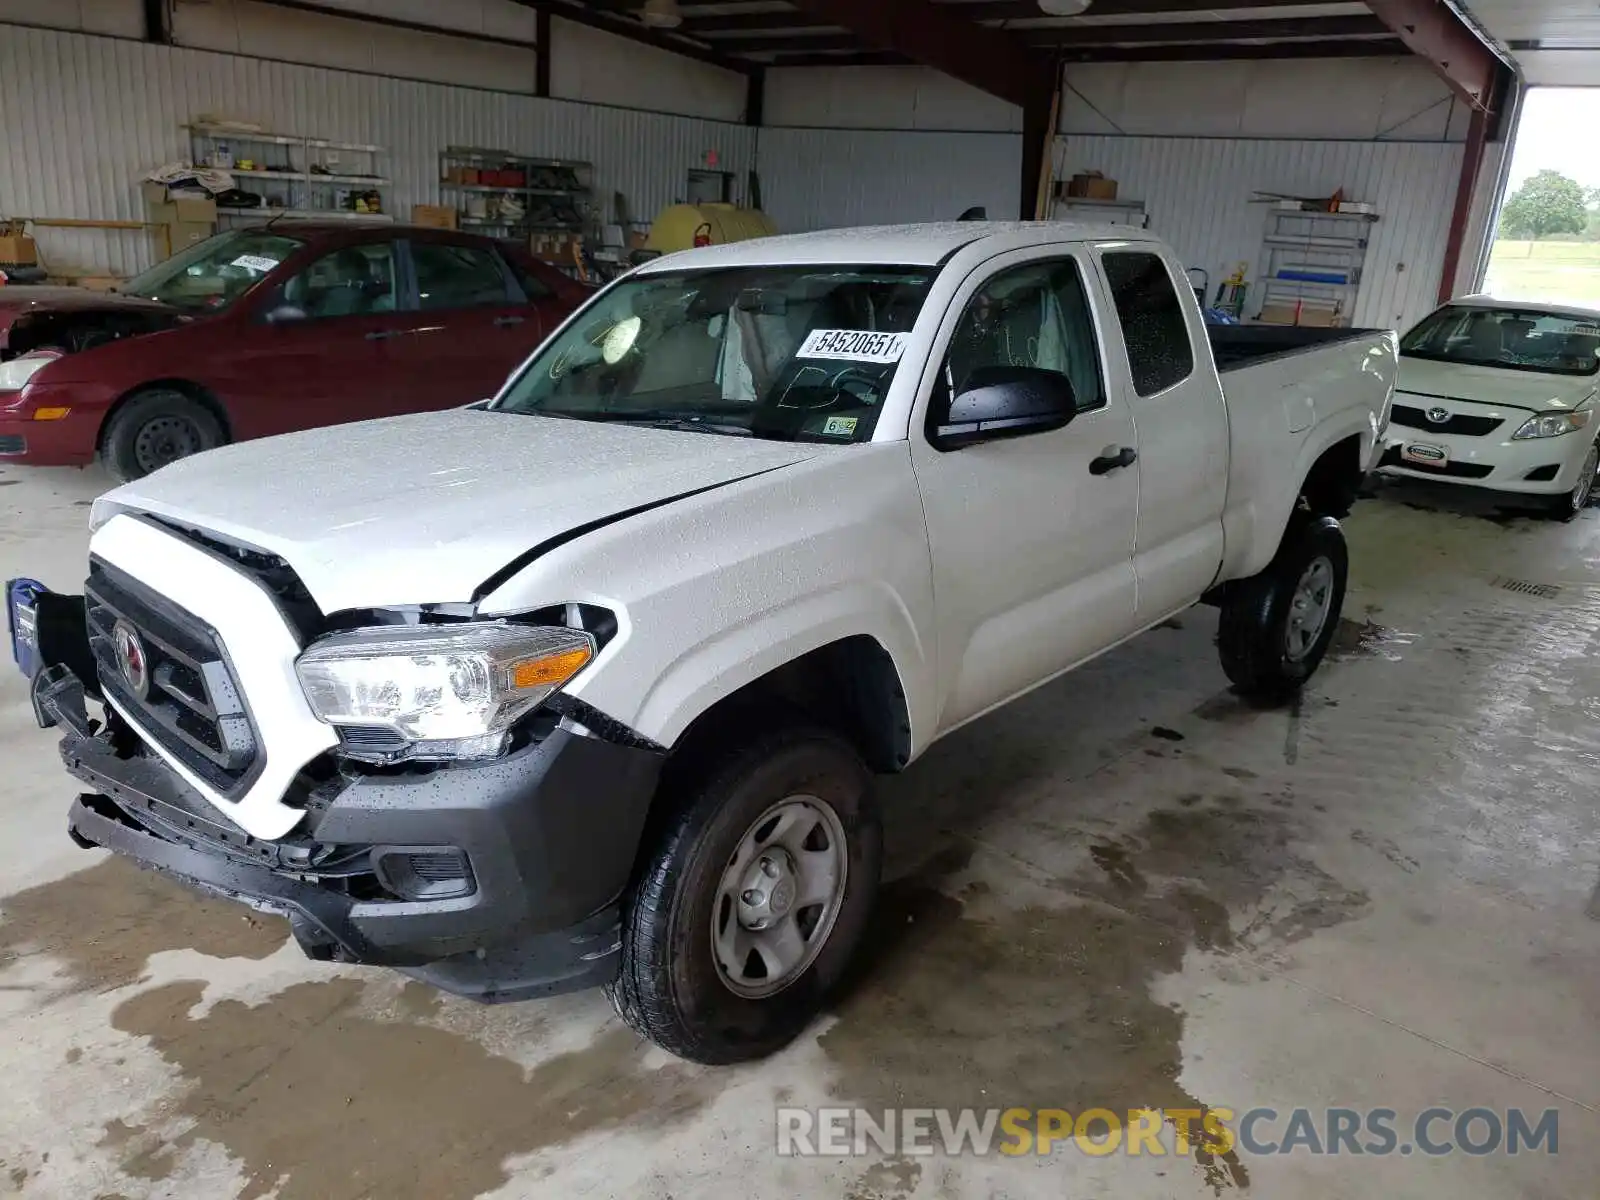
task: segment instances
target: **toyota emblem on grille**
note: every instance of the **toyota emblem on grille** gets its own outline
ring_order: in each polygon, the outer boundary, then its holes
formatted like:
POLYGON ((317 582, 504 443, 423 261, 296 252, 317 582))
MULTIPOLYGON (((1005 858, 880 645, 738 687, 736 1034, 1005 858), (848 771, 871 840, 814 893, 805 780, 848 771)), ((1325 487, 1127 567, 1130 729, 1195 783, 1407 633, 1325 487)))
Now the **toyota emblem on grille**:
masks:
POLYGON ((145 698, 149 679, 148 661, 145 648, 136 630, 125 621, 118 620, 112 631, 113 648, 119 668, 124 679, 135 695, 141 699, 145 698))
POLYGON ((1449 411, 1442 407, 1436 406, 1428 409, 1425 414, 1428 421, 1433 424, 1442 425, 1449 421, 1451 415, 1449 411))

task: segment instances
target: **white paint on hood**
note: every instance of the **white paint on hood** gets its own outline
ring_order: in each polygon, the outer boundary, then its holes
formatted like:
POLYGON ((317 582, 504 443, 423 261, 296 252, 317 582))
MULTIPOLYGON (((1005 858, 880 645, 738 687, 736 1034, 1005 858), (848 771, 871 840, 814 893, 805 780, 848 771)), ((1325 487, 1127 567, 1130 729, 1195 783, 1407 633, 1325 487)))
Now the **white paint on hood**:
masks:
POLYGON ((281 557, 291 564, 324 613, 364 607, 467 602, 484 581, 528 549, 598 519, 812 458, 829 447, 475 410, 448 410, 308 431, 230 446, 187 459, 99 498, 92 517, 96 528, 120 510, 151 513, 281 557))

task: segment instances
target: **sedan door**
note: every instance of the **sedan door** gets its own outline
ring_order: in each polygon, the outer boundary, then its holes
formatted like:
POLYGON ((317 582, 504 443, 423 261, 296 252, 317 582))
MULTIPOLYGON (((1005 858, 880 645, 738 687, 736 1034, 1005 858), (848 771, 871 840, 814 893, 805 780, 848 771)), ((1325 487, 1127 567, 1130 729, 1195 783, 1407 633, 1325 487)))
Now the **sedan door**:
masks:
POLYGON ((964 722, 1115 643, 1136 629, 1133 557, 1140 494, 1133 423, 1124 397, 1106 388, 1101 335, 1106 326, 1081 255, 1058 248, 1045 258, 1035 249, 1001 257, 967 282, 947 316, 936 347, 942 362, 925 404, 923 430, 943 423, 967 376, 980 367, 1023 366, 1060 372, 1072 383, 1078 415, 1064 428, 941 452, 915 427, 910 441, 930 537, 937 616, 942 731, 964 722))
POLYGON ((404 359, 415 381, 414 408, 421 410, 454 407, 494 395, 514 368, 541 342, 545 330, 538 307, 529 302, 521 283, 492 244, 485 241, 412 231, 407 243, 416 319, 405 335, 395 340, 392 349, 404 359))
POLYGON ((249 438, 388 415, 398 410, 393 399, 408 386, 402 363, 387 350, 388 342, 408 326, 413 315, 404 312, 394 241, 373 237, 346 243, 315 257, 280 286, 265 294, 252 313, 229 326, 227 341, 209 361, 203 382, 226 401, 237 437, 249 438))

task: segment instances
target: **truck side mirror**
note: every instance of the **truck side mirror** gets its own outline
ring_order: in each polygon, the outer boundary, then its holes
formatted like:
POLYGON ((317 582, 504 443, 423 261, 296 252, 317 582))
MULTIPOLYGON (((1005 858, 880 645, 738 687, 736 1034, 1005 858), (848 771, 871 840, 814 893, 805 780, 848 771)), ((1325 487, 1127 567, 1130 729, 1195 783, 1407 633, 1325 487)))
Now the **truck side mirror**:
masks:
POLYGON ((1075 392, 1069 379, 1061 373, 1032 367, 999 365, 976 368, 951 404, 947 420, 930 433, 930 441, 938 450, 954 450, 982 442, 1045 432, 1065 427, 1077 414, 1075 392))

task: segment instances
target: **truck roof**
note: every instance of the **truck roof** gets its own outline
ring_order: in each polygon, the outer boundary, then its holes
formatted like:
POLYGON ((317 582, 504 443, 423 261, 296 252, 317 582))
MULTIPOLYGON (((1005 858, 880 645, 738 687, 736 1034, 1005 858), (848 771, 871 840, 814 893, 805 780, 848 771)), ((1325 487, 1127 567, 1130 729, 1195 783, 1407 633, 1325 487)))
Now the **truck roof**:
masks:
POLYGON ((969 221, 842 228, 756 239, 683 251, 645 264, 644 271, 756 266, 824 264, 939 265, 955 253, 978 242, 995 241, 997 251, 1081 240, 1111 238, 1122 240, 1156 241, 1153 234, 1127 226, 1065 221, 1020 222, 969 221))

